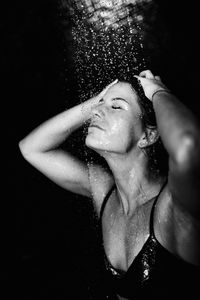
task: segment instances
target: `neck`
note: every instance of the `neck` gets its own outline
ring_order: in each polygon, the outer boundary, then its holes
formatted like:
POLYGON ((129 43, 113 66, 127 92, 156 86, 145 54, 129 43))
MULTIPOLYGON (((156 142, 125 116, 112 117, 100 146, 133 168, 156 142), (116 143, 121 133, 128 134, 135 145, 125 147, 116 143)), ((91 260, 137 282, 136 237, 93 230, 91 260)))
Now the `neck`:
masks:
POLYGON ((128 215, 132 215, 138 207, 149 201, 151 199, 158 194, 159 191, 163 182, 163 178, 153 179, 150 175, 148 171, 148 162, 146 156, 142 152, 132 155, 128 155, 110 154, 105 158, 113 174, 117 190, 118 198, 124 214, 128 215))

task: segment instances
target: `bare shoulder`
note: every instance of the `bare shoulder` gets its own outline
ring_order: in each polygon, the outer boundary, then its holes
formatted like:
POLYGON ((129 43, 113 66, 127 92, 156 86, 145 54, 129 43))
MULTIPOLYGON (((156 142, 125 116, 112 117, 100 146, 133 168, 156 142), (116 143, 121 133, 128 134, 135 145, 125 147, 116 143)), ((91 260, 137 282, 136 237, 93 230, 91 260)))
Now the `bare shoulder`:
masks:
POLYGON ((159 198, 157 206, 156 205, 154 226, 155 234, 159 242, 167 249, 182 259, 193 264, 200 264, 200 220, 193 217, 190 213, 174 200, 171 193, 168 184, 164 189, 159 198))
POLYGON ((108 169, 100 165, 94 164, 89 164, 89 179, 91 188, 92 196, 97 214, 99 217, 101 207, 105 197, 111 188, 114 183, 114 180, 112 175, 108 169))

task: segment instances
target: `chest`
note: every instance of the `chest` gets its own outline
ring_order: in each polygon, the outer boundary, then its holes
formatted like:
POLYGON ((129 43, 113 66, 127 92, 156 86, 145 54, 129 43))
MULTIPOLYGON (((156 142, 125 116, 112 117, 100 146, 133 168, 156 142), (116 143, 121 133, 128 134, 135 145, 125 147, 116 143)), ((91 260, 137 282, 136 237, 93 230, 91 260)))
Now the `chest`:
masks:
POLYGON ((104 249, 107 258, 111 265, 116 268, 126 271, 142 248, 148 237, 150 232, 149 231, 150 214, 152 205, 152 202, 137 209, 133 215, 129 217, 124 216, 118 205, 108 204, 105 208, 104 213, 102 219, 102 229, 104 249))

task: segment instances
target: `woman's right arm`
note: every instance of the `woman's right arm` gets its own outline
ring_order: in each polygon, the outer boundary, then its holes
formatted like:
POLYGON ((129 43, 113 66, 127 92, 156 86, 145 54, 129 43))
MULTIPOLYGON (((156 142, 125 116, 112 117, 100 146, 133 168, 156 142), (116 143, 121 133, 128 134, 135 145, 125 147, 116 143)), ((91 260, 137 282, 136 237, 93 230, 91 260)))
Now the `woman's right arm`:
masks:
POLYGON ((62 187, 70 191, 86 196, 90 196, 90 187, 87 166, 75 157, 58 147, 70 136, 70 134, 80 127, 85 122, 89 119, 92 105, 94 104, 94 98, 85 102, 67 110, 46 121, 35 129, 27 136, 19 142, 19 147, 23 156, 26 160, 50 179, 62 187))
POLYGON ((59 114, 40 125, 27 136, 19 142, 19 147, 24 158, 31 164, 50 179, 60 186, 70 191, 84 196, 91 197, 92 194, 88 168, 86 164, 60 148, 59 147, 70 135, 74 131, 84 124, 91 116, 92 109, 104 95, 111 85, 117 81, 114 81, 109 85, 98 95, 82 103, 59 114))

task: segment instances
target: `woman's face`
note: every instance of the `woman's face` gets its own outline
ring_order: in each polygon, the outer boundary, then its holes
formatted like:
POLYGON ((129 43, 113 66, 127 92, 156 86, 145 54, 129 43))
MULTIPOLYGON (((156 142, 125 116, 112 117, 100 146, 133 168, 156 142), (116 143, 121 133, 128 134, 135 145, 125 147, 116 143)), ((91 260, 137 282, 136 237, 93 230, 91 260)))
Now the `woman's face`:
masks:
POLYGON ((95 150, 105 151, 117 153, 126 153, 136 145, 143 132, 142 128, 141 111, 137 101, 137 95, 129 83, 123 82, 119 82, 110 87, 110 88, 104 96, 94 108, 93 108, 91 121, 86 139, 86 145, 95 150))

